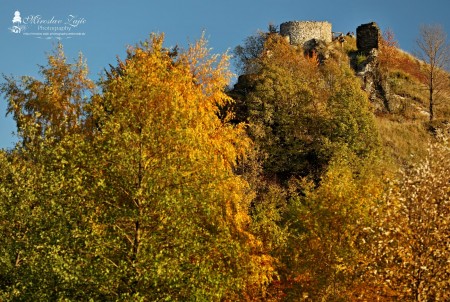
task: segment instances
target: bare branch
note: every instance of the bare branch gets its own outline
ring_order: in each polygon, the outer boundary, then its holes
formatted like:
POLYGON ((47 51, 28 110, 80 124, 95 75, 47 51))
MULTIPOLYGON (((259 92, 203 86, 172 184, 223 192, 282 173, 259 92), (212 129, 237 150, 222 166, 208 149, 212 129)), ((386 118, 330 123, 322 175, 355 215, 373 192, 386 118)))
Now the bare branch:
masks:
POLYGON ((420 29, 420 34, 416 42, 419 49, 416 56, 425 63, 423 72, 426 80, 426 87, 429 93, 429 105, 430 121, 434 119, 435 113, 435 105, 440 101, 444 101, 447 97, 448 93, 445 92, 449 87, 448 73, 446 71, 450 61, 450 47, 447 41, 447 36, 441 25, 422 25, 420 29))

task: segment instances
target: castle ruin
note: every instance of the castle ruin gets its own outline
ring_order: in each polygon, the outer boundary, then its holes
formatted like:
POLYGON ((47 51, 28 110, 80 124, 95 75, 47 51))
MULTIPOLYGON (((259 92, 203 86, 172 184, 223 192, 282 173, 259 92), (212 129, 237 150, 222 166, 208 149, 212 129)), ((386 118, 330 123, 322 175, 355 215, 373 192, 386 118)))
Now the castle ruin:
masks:
POLYGON ((356 31, 357 35, 357 47, 359 51, 369 52, 373 49, 379 49, 379 44, 381 40, 381 32, 376 22, 370 22, 372 23, 363 24, 357 27, 356 31))
POLYGON ((314 47, 317 41, 322 41, 327 43, 332 42, 332 27, 331 23, 327 22, 309 21, 291 21, 280 24, 280 34, 288 39, 289 43, 292 45, 296 45, 301 46, 305 49, 309 49, 314 47))

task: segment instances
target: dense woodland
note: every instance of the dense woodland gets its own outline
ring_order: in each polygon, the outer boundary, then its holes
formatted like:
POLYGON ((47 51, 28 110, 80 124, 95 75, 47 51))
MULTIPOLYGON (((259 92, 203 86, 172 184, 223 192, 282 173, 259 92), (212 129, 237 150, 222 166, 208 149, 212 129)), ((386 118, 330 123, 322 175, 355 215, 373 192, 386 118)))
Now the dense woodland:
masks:
POLYGON ((88 68, 82 55, 74 62, 67 61, 61 44, 48 57, 47 65, 40 67, 41 78, 5 76, 0 88, 17 126, 18 143, 11 150, 0 150, 0 301, 450 301, 450 148, 447 128, 450 106, 445 103, 448 80, 436 97, 433 120, 428 113, 427 64, 398 49, 391 32, 386 35, 379 50, 377 72, 384 91, 381 99, 370 99, 355 69, 368 58, 357 51, 354 37, 345 37, 345 43, 333 42, 326 50, 308 51, 293 47, 273 29, 249 37, 234 52, 240 78, 233 88, 227 88, 231 77, 228 55, 211 55, 204 38, 184 49, 163 47, 164 35, 153 35, 146 41, 128 49, 126 58, 109 67, 97 84, 88 78, 88 68))

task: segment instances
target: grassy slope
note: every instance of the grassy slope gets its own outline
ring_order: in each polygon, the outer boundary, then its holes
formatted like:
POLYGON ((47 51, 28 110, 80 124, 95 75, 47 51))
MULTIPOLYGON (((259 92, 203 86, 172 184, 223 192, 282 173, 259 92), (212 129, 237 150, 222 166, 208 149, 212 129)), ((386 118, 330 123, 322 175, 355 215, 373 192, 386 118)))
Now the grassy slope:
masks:
MULTIPOLYGON (((440 102, 436 107, 436 121, 431 125, 429 121, 428 108, 428 92, 424 83, 424 79, 421 73, 421 63, 411 55, 397 48, 393 47, 387 49, 383 54, 383 46, 379 54, 380 65, 380 70, 385 77, 388 90, 388 96, 392 112, 376 113, 377 124, 384 149, 385 160, 397 167, 419 160, 425 156, 429 141, 433 138, 432 131, 430 131, 431 126, 435 127, 443 124, 443 122, 450 119, 450 103, 440 102)), ((356 50, 356 45, 349 42, 345 50, 347 53, 356 50)))

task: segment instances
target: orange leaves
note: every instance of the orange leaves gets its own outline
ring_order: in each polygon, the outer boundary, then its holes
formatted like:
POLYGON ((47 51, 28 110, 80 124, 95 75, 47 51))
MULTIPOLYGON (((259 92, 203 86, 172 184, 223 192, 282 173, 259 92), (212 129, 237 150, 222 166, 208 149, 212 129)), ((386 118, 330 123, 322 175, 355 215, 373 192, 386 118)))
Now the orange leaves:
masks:
POLYGON ((314 51, 308 56, 306 56, 306 58, 310 63, 313 66, 315 66, 319 67, 320 62, 318 53, 315 51, 314 51))
POLYGON ((395 38, 393 31, 388 29, 388 30, 384 32, 383 38, 381 40, 380 48, 379 61, 382 67, 387 68, 393 68, 396 63, 396 58, 395 54, 399 51, 398 50, 397 48, 398 44, 395 38))
POLYGON ((393 31, 388 29, 384 34, 384 36, 381 42, 379 57, 379 61, 382 68, 386 68, 390 71, 394 71, 399 70, 404 72, 414 77, 423 83, 425 83, 425 78, 423 75, 419 61, 411 55, 403 51, 398 48, 398 44, 395 38, 393 31))
POLYGON ((316 52, 309 56, 304 56, 303 49, 292 47, 283 37, 273 34, 269 35, 264 45, 264 49, 260 60, 261 66, 269 66, 273 67, 277 66, 279 71, 285 70, 290 72, 292 76, 300 73, 302 80, 306 81, 310 80, 311 81, 316 77, 318 77, 318 60, 316 52))
POLYGON ((214 295, 234 294, 248 284, 263 289, 274 271, 267 255, 258 255, 260 242, 248 230, 251 221, 248 212, 251 195, 247 182, 233 172, 238 157, 245 156, 250 144, 242 125, 235 126, 220 120, 217 109, 233 101, 223 92, 230 76, 227 57, 211 56, 204 38, 185 49, 176 52, 163 48, 163 36, 152 36, 150 40, 128 50, 126 59, 111 69, 103 83, 103 93, 94 103, 97 118, 102 121, 102 128, 96 140, 100 148, 104 148, 104 161, 108 171, 107 176, 113 195, 119 197, 112 202, 123 208, 121 229, 126 230, 128 239, 139 236, 140 243, 125 241, 132 245, 127 250, 162 250, 165 254, 157 259, 170 263, 156 276, 152 276, 152 270, 147 268, 157 264, 151 254, 132 255, 133 267, 138 267, 149 276, 141 280, 144 288, 152 288, 147 280, 163 280, 169 276, 180 276, 175 286, 183 288, 175 300, 185 300, 194 296, 192 288, 203 293, 200 300, 209 300, 214 295), (147 213, 152 213, 152 217, 164 217, 164 219, 149 219, 147 213), (135 221, 140 223, 137 231, 135 221), (166 249, 167 244, 175 249, 166 249))

